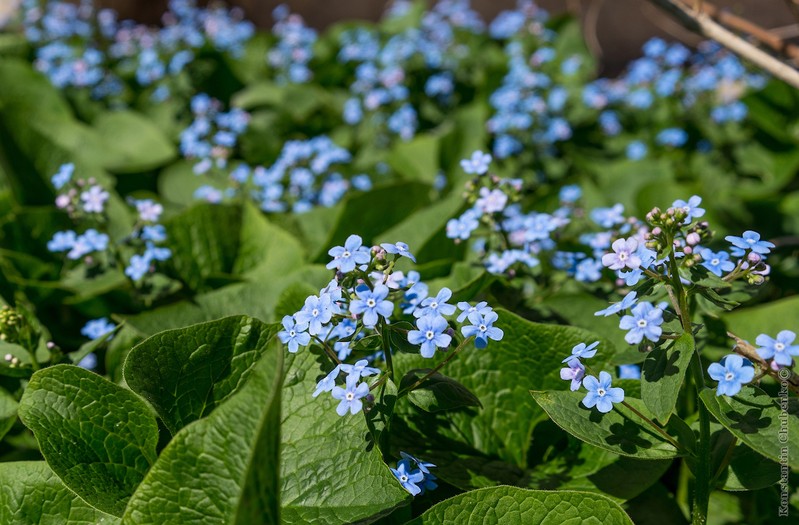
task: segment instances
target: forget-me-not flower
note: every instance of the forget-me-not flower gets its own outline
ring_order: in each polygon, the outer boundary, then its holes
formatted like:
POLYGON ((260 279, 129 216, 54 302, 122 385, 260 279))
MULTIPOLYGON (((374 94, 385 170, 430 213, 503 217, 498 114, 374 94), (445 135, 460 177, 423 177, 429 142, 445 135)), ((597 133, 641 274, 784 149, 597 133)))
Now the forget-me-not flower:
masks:
POLYGON ((278 332, 277 336, 283 344, 287 344, 289 352, 294 353, 298 351, 299 346, 305 346, 309 344, 311 336, 306 332, 297 328, 294 318, 289 315, 287 315, 282 318, 283 331, 278 332))
POLYGON ((792 356, 799 356, 799 345, 793 344, 796 338, 796 334, 792 331, 788 330, 781 330, 774 339, 766 334, 759 334, 756 339, 757 349, 758 355, 765 360, 769 359, 773 359, 776 364, 783 366, 790 366, 792 362, 792 356))
POLYGON ((81 330, 81 334, 92 340, 102 337, 113 331, 116 327, 116 325, 108 320, 108 318, 105 317, 88 321, 81 330))
POLYGON ((608 372, 600 371, 598 380, 595 376, 588 376, 583 379, 583 385, 588 391, 582 402, 588 408, 596 407, 599 412, 606 413, 611 411, 614 403, 621 403, 624 399, 624 389, 611 386, 611 377, 608 372))
POLYGON ((499 318, 496 312, 491 311, 484 315, 478 312, 469 313, 468 319, 471 325, 466 325, 461 328, 461 333, 466 337, 475 336, 475 346, 478 348, 485 348, 488 343, 488 339, 498 341, 503 338, 504 332, 499 328, 493 326, 493 324, 499 318))
POLYGON ((578 358, 570 357, 567 362, 567 367, 560 369, 560 375, 561 379, 571 381, 570 388, 571 391, 577 391, 580 387, 585 374, 585 367, 578 358))
POLYGON ((702 201, 701 197, 695 195, 690 197, 688 201, 680 200, 676 200, 672 205, 673 207, 682 209, 687 215, 683 223, 684 224, 689 224, 693 219, 704 216, 705 212, 705 209, 699 207, 702 201))
POLYGON ((322 294, 322 297, 312 296, 306 298, 303 308, 294 315, 297 329, 302 330, 308 329, 308 332, 312 335, 317 335, 322 332, 323 326, 330 321, 334 312, 331 299, 328 294, 322 294))
POLYGON ((335 410, 339 416, 344 416, 348 411, 353 415, 361 411, 364 403, 360 400, 369 394, 369 388, 368 384, 364 382, 358 383, 359 376, 349 375, 346 380, 346 388, 335 386, 332 390, 332 397, 341 401, 335 410))
POLYGON ((620 270, 627 268, 634 270, 638 269, 641 265, 641 257, 637 254, 638 246, 638 242, 635 238, 631 237, 628 239, 618 239, 613 242, 611 246, 613 253, 607 253, 602 256, 602 264, 613 270, 620 270))
POLYGON ((611 305, 605 309, 598 311, 593 314, 596 316, 604 316, 606 317, 620 312, 626 310, 636 304, 637 300, 637 292, 633 291, 625 296, 620 302, 615 303, 611 303, 611 305))
POLYGON ((415 496, 421 493, 421 488, 417 485, 424 480, 424 474, 419 470, 411 470, 410 460, 404 459, 399 461, 396 469, 391 468, 392 473, 400 483, 402 487, 412 495, 415 496))
POLYGON ((329 269, 337 269, 343 273, 347 273, 353 271, 357 265, 369 263, 370 257, 370 252, 369 248, 362 246, 362 237, 353 234, 348 237, 343 247, 337 246, 329 250, 328 254, 335 258, 325 266, 329 269))
POLYGON ((465 173, 481 175, 486 173, 492 160, 492 156, 479 150, 474 152, 469 159, 460 160, 460 164, 465 173))
POLYGON ((762 255, 770 253, 771 248, 776 246, 772 243, 764 240, 760 240, 760 234, 750 230, 748 230, 743 233, 741 237, 733 236, 727 236, 724 238, 734 246, 743 250, 751 250, 754 252, 762 255))
POLYGON ((403 242, 398 242, 393 244, 389 243, 384 243, 380 245, 386 252, 392 254, 397 254, 406 257, 410 259, 415 263, 416 261, 415 256, 410 252, 407 244, 403 242))
POLYGON ((444 286, 435 297, 428 297, 422 301, 419 308, 413 312, 413 315, 418 318, 425 316, 448 316, 453 314, 456 310, 455 305, 448 304, 447 301, 451 298, 452 294, 451 290, 444 286))
POLYGON ((632 315, 626 315, 621 318, 619 328, 630 331, 625 336, 625 340, 630 344, 638 344, 645 338, 653 342, 657 342, 662 334, 662 329, 660 325, 663 323, 662 310, 647 302, 642 302, 635 306, 631 311, 632 315))
POLYGON ((417 345, 421 345, 421 357, 430 358, 434 356, 437 347, 446 348, 451 344, 451 336, 443 332, 449 327, 447 321, 443 317, 436 315, 428 315, 420 318, 417 322, 417 330, 410 330, 408 333, 408 341, 412 344, 417 345))
POLYGON ((717 396, 725 395, 729 396, 733 396, 739 393, 743 384, 752 381, 755 373, 754 368, 740 356, 736 354, 731 354, 724 357, 720 363, 712 363, 708 368, 708 373, 711 378, 718 381, 717 392, 717 396))
POLYGON ((366 285, 361 285, 356 288, 355 292, 358 298, 354 300, 350 303, 350 312, 357 315, 363 314, 363 322, 366 327, 374 327, 378 321, 378 315, 382 316, 386 319, 390 317, 393 311, 394 304, 386 299, 389 293, 389 288, 381 284, 374 285, 374 290, 370 290, 366 285))
POLYGON ((705 248, 698 251, 704 261, 700 264, 716 276, 721 276, 723 272, 727 272, 731 271, 735 268, 735 264, 731 261, 728 253, 724 251, 714 252, 709 249, 705 248))
POLYGON ((596 349, 600 341, 596 341, 587 346, 586 343, 579 343, 573 347, 571 355, 562 360, 562 363, 566 363, 570 360, 575 358, 586 359, 591 358, 595 356, 597 351, 596 349))

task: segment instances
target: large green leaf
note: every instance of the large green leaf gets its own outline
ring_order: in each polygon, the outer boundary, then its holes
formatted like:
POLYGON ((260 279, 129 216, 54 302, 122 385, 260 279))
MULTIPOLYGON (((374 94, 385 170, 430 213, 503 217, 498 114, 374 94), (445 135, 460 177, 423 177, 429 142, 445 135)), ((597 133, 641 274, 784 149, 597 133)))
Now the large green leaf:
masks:
POLYGON ((265 352, 253 369, 243 387, 207 417, 193 422, 180 430, 163 451, 131 499, 123 517, 123 524, 197 525, 275 525, 279 524, 279 482, 280 408, 282 366, 282 349, 272 347, 271 351, 265 352))
POLYGON ((278 276, 283 276, 295 270, 303 264, 303 256, 305 249, 297 239, 284 229, 268 221, 265 215, 252 204, 243 205, 241 229, 239 234, 240 240, 232 272, 254 281, 274 279, 278 276))
MULTIPOLYGON (((594 409, 588 409, 581 402, 585 396, 585 392, 557 391, 533 391, 533 397, 555 423, 567 432, 588 443, 617 454, 645 459, 664 459, 676 457, 680 455, 675 446, 628 408, 617 404, 611 412, 603 414, 594 409)), ((624 400, 643 414, 647 415, 643 403, 639 400, 630 398, 624 400)))
POLYGON ((3 389, 0 389, 0 441, 10 429, 16 420, 17 416, 18 403, 14 398, 3 389))
MULTIPOLYGON (((495 456, 520 467, 526 466, 532 431, 536 423, 544 417, 544 413, 529 397, 529 389, 561 389, 567 385, 559 376, 563 357, 570 354, 572 347, 579 343, 597 340, 597 336, 580 328, 534 323, 505 310, 497 310, 499 318, 496 325, 504 331, 504 338, 498 342, 491 341, 486 349, 467 348, 441 372, 461 383, 478 398, 483 407, 474 413, 454 413, 449 417, 453 429, 437 428, 435 432, 442 432, 452 438, 465 437, 469 445, 486 454, 495 456)), ((439 352, 433 360, 401 353, 395 360, 404 372, 413 368, 431 368, 444 356, 439 352)), ((607 344, 603 342, 595 359, 598 367, 608 360, 607 344)))
POLYGON ((277 325, 267 325, 258 320, 244 316, 236 316, 155 334, 135 347, 128 354, 124 367, 124 377, 129 387, 152 404, 166 426, 173 434, 193 421, 205 417, 242 387, 255 363, 261 358, 269 341, 277 331, 277 325))
POLYGON ((692 335, 685 332, 675 343, 672 347, 668 349, 661 346, 649 352, 642 366, 641 391, 642 399, 647 407, 661 423, 666 424, 676 405, 685 374, 695 350, 695 344, 692 335))
POLYGON ((477 525, 517 525, 526 524, 549 525, 573 524, 594 525, 633 524, 630 519, 618 504, 607 498, 596 494, 564 491, 560 492, 531 490, 505 486, 500 487, 480 489, 456 496, 435 505, 415 520, 406 525, 436 525, 440 524, 477 525))
POLYGON ((428 133, 419 135, 410 141, 400 141, 396 143, 386 160, 391 167, 405 179, 425 182, 432 185, 438 172, 440 138, 434 134, 428 133))
POLYGON ((94 508, 82 500, 66 487, 44 461, 0 462, 0 523, 26 525, 30 524, 45 525, 111 525, 119 523, 119 519, 94 508))
POLYGON ((108 513, 121 516, 128 499, 155 460, 158 435, 157 423, 151 409, 135 394, 91 372, 72 365, 58 365, 39 371, 33 375, 20 403, 19 415, 25 425, 34 432, 42 453, 49 465, 68 488, 94 507, 108 513))
POLYGON ((757 452, 768 458, 778 462, 785 459, 792 469, 799 469, 799 455, 787 453, 791 450, 799 450, 799 399, 785 397, 784 411, 780 404, 781 400, 772 398, 757 387, 746 385, 735 397, 717 396, 714 390, 706 389, 700 395, 702 401, 715 418, 737 438, 757 452))
POLYGON ((104 144, 102 151, 106 158, 102 166, 113 172, 120 173, 133 173, 147 171, 158 167, 170 161, 176 156, 177 152, 171 140, 151 121, 145 117, 135 112, 126 110, 119 110, 100 114, 93 124, 95 129, 103 140, 104 144))
POLYGON ((410 496, 399 484, 383 461, 376 447, 371 447, 367 441, 368 430, 362 414, 338 416, 336 412, 337 401, 328 393, 315 398, 311 395, 320 376, 325 373, 320 366, 326 358, 303 350, 291 357, 283 392, 281 494, 283 523, 290 525, 317 523, 329 525, 372 521, 408 500, 410 496))

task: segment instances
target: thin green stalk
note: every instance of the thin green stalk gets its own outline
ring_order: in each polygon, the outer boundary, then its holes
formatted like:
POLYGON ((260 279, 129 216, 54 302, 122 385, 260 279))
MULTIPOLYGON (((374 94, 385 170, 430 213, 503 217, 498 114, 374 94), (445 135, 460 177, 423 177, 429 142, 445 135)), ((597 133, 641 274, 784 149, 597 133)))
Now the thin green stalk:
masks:
POLYGON ((467 343, 471 342, 475 338, 471 336, 463 340, 457 348, 446 357, 443 361, 408 388, 401 390, 398 394, 398 398, 415 389, 440 370, 456 356, 460 352, 466 347, 467 343))
POLYGON ((679 450, 685 450, 683 446, 678 442, 663 429, 653 421, 644 415, 625 401, 622 401, 621 404, 637 415, 652 427, 656 431, 660 434, 669 442, 679 450))

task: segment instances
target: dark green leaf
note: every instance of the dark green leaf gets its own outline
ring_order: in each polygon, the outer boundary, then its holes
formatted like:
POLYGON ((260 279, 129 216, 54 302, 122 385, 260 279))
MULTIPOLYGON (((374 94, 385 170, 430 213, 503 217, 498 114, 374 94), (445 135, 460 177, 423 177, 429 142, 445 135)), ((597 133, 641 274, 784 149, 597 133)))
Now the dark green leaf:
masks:
POLYGON ((658 420, 663 424, 667 423, 676 405, 685 374, 695 350, 693 336, 685 332, 674 344, 671 348, 667 349, 663 346, 657 347, 648 354, 642 366, 641 397, 647 407, 658 420))
MULTIPOLYGON (((434 373, 408 394, 409 401, 421 409, 430 412, 453 410, 466 407, 482 407, 478 398, 464 386, 453 379, 438 373, 434 373)), ((432 370, 429 369, 415 369, 407 372, 400 383, 400 390, 409 388, 432 370)))

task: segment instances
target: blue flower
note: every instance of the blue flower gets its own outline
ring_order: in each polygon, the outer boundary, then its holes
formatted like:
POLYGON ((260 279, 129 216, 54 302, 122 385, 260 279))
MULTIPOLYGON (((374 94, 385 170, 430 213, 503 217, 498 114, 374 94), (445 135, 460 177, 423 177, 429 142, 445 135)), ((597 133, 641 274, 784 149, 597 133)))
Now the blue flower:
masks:
POLYGON ((113 331, 116 327, 116 325, 108 320, 108 318, 101 318, 89 321, 81 330, 81 334, 92 340, 102 337, 113 331))
POLYGON ((702 201, 701 197, 695 195, 689 198, 688 202, 681 200, 676 200, 672 205, 673 207, 682 209, 687 215, 683 223, 684 224, 689 224, 693 219, 704 216, 705 212, 705 209, 699 207, 702 201))
POLYGON ((344 247, 337 246, 329 250, 328 254, 334 258, 333 261, 329 262, 326 267, 329 269, 337 269, 343 273, 347 273, 353 271, 358 264, 367 264, 370 260, 370 252, 369 248, 362 246, 362 238, 357 235, 350 235, 346 241, 344 247))
POLYGON ((492 156, 479 150, 472 153, 471 159, 465 159, 460 161, 460 164, 465 173, 481 175, 486 173, 492 160, 492 156))
POLYGON ((559 192, 559 198, 561 202, 566 203, 573 203, 580 199, 582 195, 582 189, 577 185, 568 185, 561 188, 559 192))
POLYGON ((614 403, 621 403, 624 399, 624 389, 617 387, 611 387, 611 375, 604 371, 600 371, 598 381, 595 376, 588 376, 583 379, 583 385, 588 391, 582 402, 588 408, 596 407, 599 412, 606 413, 611 411, 614 403))
POLYGON ((70 251, 68 252, 67 257, 72 260, 78 259, 94 251, 103 251, 107 249, 109 239, 108 235, 100 233, 94 229, 88 229, 81 235, 77 237, 70 251))
POLYGON ((379 315, 387 319, 392 315, 394 306, 392 302, 385 299, 389 293, 389 288, 381 284, 376 284, 374 290, 370 290, 367 285, 360 285, 356 288, 355 292, 358 298, 350 303, 350 312, 357 315, 363 314, 363 321, 364 325, 371 328, 377 324, 379 315))
POLYGON ((773 243, 766 241, 761 241, 759 233, 750 230, 746 230, 741 237, 731 236, 727 236, 724 238, 734 246, 743 250, 750 250, 761 255, 770 253, 770 249, 776 247, 773 243))
POLYGON ((73 163, 68 163, 60 166, 59 170, 56 174, 52 176, 51 181, 54 187, 59 190, 70 181, 74 172, 75 166, 73 163))
POLYGON ((424 480, 424 475, 419 469, 412 471, 411 470, 410 460, 404 459, 399 461, 396 469, 391 468, 392 473, 400 483, 402 487, 412 495, 415 496, 421 493, 422 489, 417 485, 424 480))
POLYGON ((619 371, 618 375, 619 379, 633 379, 640 380, 641 376, 641 368, 639 365, 631 364, 625 365, 619 365, 619 371))
POLYGON ((575 358, 586 359, 594 357, 597 351, 596 349, 600 341, 596 341, 587 346, 586 343, 579 343, 573 347, 571 355, 562 360, 562 363, 566 363, 570 360, 575 358))
POLYGON ((287 344, 289 352, 294 353, 298 351, 299 346, 305 346, 309 344, 311 337, 308 333, 297 328, 293 316, 287 315, 282 318, 283 331, 278 332, 277 336, 283 344, 287 344))
POLYGON ((613 253, 607 253, 602 256, 602 264, 613 270, 620 270, 626 268, 633 270, 638 269, 641 265, 641 258, 638 254, 638 242, 633 236, 628 239, 617 239, 611 246, 613 253))
POLYGON ((92 352, 88 354, 80 360, 76 365, 80 367, 89 370, 93 370, 96 368, 98 361, 96 354, 92 352))
POLYGON ((708 373, 711 378, 718 381, 717 392, 717 396, 725 395, 729 396, 733 396, 739 393, 743 384, 753 380, 755 372, 753 367, 739 355, 735 354, 731 354, 724 357, 720 363, 712 363, 708 368, 708 373))
POLYGON ((576 391, 580 388, 585 372, 585 367, 578 358, 570 357, 567 362, 567 367, 560 370, 560 375, 561 379, 571 381, 570 390, 572 391, 576 391))
POLYGON ((110 196, 108 192, 98 185, 94 185, 87 190, 81 193, 80 198, 83 202, 83 210, 90 213, 102 213, 106 202, 110 196))
POLYGON ((165 241, 167 237, 165 227, 159 224, 154 225, 147 225, 142 227, 142 231, 140 237, 142 240, 154 242, 161 242, 165 241))
POLYGON ((714 252, 709 249, 705 248, 698 251, 704 261, 701 265, 717 276, 721 276, 723 272, 727 272, 731 271, 735 268, 735 264, 731 261, 728 253, 724 251, 714 252))
POLYGON ((403 256, 409 258, 415 263, 416 261, 414 255, 410 253, 409 248, 407 244, 403 242, 398 242, 394 244, 388 243, 384 243, 380 245, 387 253, 394 254, 399 254, 399 256, 403 256))
POLYGON ((594 316, 604 316, 606 317, 620 312, 632 307, 637 301, 637 292, 632 291, 622 299, 622 301, 616 303, 612 303, 608 308, 595 312, 594 316))
POLYGON ((479 224, 478 220, 479 214, 473 209, 469 209, 458 218, 454 218, 449 220, 446 225, 446 234, 448 238, 465 240, 468 239, 473 231, 478 228, 479 224))
POLYGON ((674 147, 681 147, 688 141, 688 135, 684 130, 677 128, 669 128, 661 131, 656 137, 657 142, 662 145, 674 147))
POLYGON ((757 350, 758 355, 765 360, 773 358, 775 363, 782 366, 790 366, 792 363, 792 356, 799 356, 799 345, 792 344, 796 338, 796 334, 789 330, 783 330, 778 333, 776 339, 764 334, 757 335, 756 344, 760 346, 757 350))
POLYGON ((590 218, 599 225, 605 228, 611 228, 616 225, 624 223, 625 221, 623 213, 625 207, 621 204, 617 204, 612 207, 606 208, 595 208, 590 213, 590 218))
POLYGON ((328 392, 332 391, 336 387, 335 382, 340 372, 340 365, 338 365, 326 376, 318 382, 315 390, 311 396, 315 398, 319 395, 324 392, 328 392))
POLYGON ((447 303, 446 301, 450 299, 453 294, 449 288, 443 287, 435 297, 428 297, 422 301, 419 308, 413 312, 413 315, 418 318, 425 316, 448 316, 453 314, 456 310, 455 306, 447 303))
POLYGON ((473 306, 466 302, 458 302, 457 306, 461 311, 461 312, 456 319, 458 323, 462 323, 471 313, 477 312, 481 315, 486 315, 493 310, 491 307, 487 306, 487 302, 482 301, 473 306))
POLYGON ((346 388, 335 386, 332 390, 332 397, 341 401, 336 410, 339 416, 344 416, 348 411, 353 415, 361 411, 364 403, 360 400, 369 394, 369 388, 368 384, 364 382, 358 383, 358 377, 354 375, 349 375, 346 380, 346 388))
POLYGON ((375 375, 380 373, 379 369, 367 366, 369 362, 365 359, 361 359, 354 364, 341 364, 339 368, 350 376, 356 376, 357 378, 375 375))
POLYGON ((621 318, 619 328, 630 331, 625 336, 625 340, 630 344, 638 344, 645 338, 654 342, 658 341, 662 333, 661 325, 663 321, 662 315, 663 311, 659 308, 654 307, 651 303, 643 302, 632 308, 632 315, 626 315, 621 318))
POLYGON ((71 250, 73 248, 77 238, 77 234, 71 230, 56 232, 51 240, 47 244, 48 250, 52 252, 59 252, 71 250))
POLYGON ((470 313, 468 318, 471 325, 464 326, 460 329, 464 337, 475 336, 475 346, 478 348, 485 348, 488 343, 488 339, 498 341, 503 338, 504 332, 500 329, 492 325, 498 318, 496 312, 491 311, 484 315, 477 312, 470 313))
POLYGON ((435 315, 421 317, 417 322, 417 326, 418 330, 412 330, 408 332, 408 341, 412 344, 417 345, 421 345, 421 353, 422 357, 429 358, 433 357, 436 351, 436 347, 447 348, 451 342, 451 336, 443 332, 449 328, 447 321, 443 317, 435 315))
POLYGON ((301 310, 294 315, 297 330, 303 330, 307 329, 311 335, 317 335, 322 332, 323 326, 331 320, 333 313, 333 308, 331 299, 328 294, 322 294, 322 297, 311 296, 306 299, 304 306, 301 310))
POLYGON ((429 468, 435 468, 437 465, 427 462, 425 462, 405 452, 400 452, 403 459, 409 460, 414 462, 417 467, 422 473, 426 474, 430 474, 429 468))

